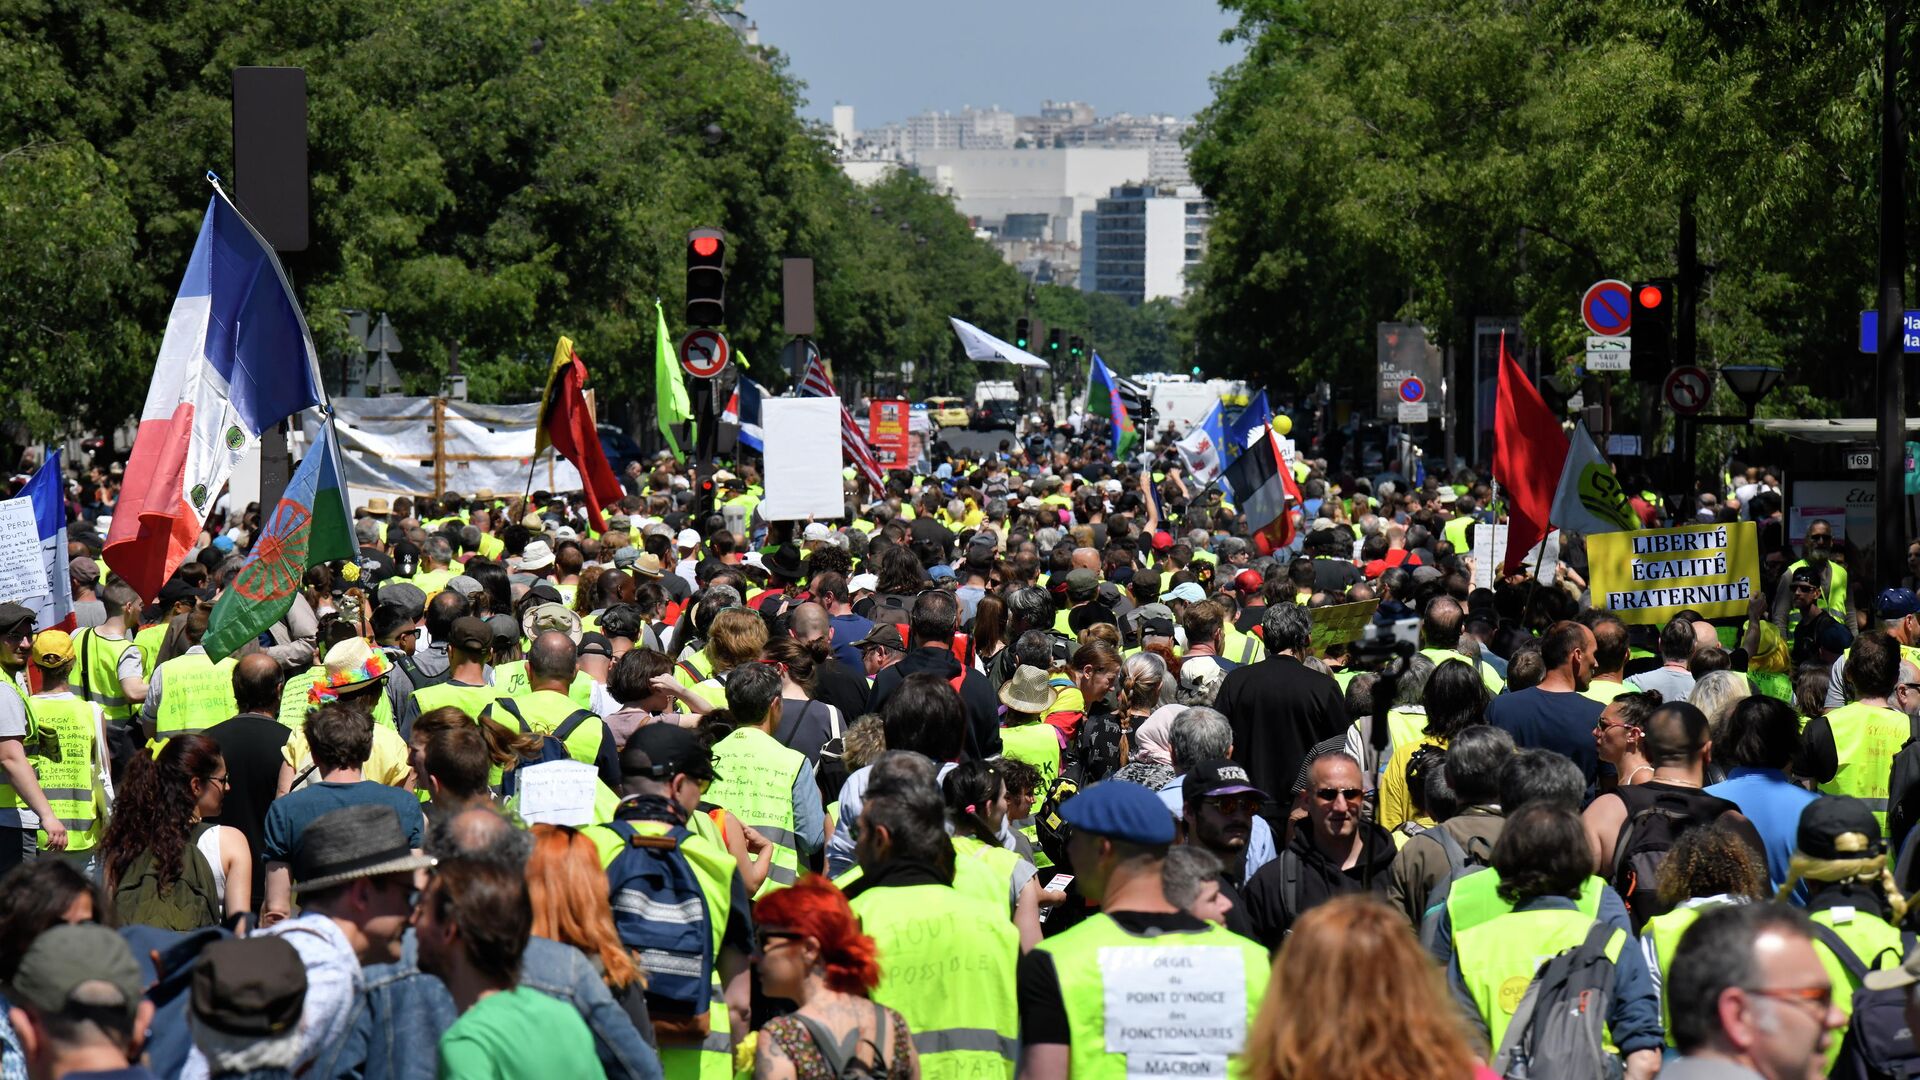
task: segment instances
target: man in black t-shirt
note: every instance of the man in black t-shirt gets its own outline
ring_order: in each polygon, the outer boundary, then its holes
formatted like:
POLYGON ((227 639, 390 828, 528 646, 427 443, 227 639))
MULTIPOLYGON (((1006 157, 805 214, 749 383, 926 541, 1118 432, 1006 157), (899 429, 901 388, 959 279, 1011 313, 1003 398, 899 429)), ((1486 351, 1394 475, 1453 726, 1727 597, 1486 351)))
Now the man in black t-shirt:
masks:
MULTIPOLYGON (((274 798, 281 761, 281 752, 292 731, 278 719, 283 681, 279 663, 263 651, 240 658, 233 672, 233 687, 239 714, 208 729, 205 734, 219 744, 228 781, 221 813, 208 821, 236 828, 246 836, 252 852, 261 852, 265 818, 274 798)), ((265 869, 263 860, 254 859, 253 897, 264 897, 265 869)))

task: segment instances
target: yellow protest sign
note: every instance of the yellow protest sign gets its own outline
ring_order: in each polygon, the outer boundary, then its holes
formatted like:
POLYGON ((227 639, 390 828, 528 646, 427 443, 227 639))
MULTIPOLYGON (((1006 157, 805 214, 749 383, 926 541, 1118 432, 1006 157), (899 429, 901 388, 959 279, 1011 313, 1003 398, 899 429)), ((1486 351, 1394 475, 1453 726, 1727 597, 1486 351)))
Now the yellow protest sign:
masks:
POLYGON ((1663 624, 1684 609, 1694 611, 1709 619, 1746 615, 1754 589, 1758 588, 1759 568, 1756 525, 1750 521, 1724 524, 1597 534, 1587 537, 1588 555, 1593 606, 1612 611, 1627 623, 1663 624))
POLYGON ((1328 647, 1350 643, 1361 638, 1380 603, 1379 599, 1310 609, 1311 625, 1311 648, 1317 654, 1323 654, 1328 647))

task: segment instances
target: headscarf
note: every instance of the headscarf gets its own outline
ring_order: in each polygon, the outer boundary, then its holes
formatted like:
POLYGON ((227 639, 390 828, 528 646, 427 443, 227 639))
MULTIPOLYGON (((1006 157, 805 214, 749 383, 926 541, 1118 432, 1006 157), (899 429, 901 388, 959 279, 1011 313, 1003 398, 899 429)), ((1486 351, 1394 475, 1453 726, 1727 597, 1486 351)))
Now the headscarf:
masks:
POLYGON ((1186 706, 1171 704, 1159 707, 1138 727, 1133 730, 1131 740, 1132 760, 1172 767, 1171 728, 1174 719, 1186 706))

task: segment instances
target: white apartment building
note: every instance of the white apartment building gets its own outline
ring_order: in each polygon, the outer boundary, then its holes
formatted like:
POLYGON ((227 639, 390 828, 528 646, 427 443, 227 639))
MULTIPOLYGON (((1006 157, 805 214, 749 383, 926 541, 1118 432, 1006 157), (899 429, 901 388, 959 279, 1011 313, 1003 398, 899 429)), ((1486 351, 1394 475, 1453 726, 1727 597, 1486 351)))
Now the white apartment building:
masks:
POLYGON ((1188 292, 1188 271, 1201 260, 1212 210, 1195 186, 1119 185, 1082 216, 1080 289, 1116 296, 1135 304, 1162 298, 1182 299, 1188 292))

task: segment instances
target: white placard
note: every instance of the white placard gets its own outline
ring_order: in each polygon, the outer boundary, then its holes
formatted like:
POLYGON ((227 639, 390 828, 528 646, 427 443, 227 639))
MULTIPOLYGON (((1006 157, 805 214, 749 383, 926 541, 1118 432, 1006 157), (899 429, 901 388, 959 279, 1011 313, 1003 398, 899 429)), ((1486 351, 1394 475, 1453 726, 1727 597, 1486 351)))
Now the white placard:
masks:
MULTIPOLYGON (((1496 570, 1505 560, 1509 526, 1504 524, 1498 525, 1475 524, 1473 528, 1473 544, 1471 555, 1474 566, 1474 587, 1492 589, 1496 570)), ((1532 567, 1537 559, 1539 568, 1537 579, 1542 584, 1553 584, 1559 549, 1559 530, 1551 530, 1545 539, 1529 550, 1525 558, 1525 564, 1532 567)))
POLYGON ((1585 365, 1588 370, 1597 372, 1612 371, 1631 371, 1631 351, 1612 349, 1596 349, 1585 352, 1585 365))
POLYGON ((766 495, 758 511, 765 520, 835 519, 844 515, 840 399, 828 397, 782 398, 767 397, 762 401, 762 419, 765 436, 766 495))
POLYGON ((1171 1053, 1135 1053, 1126 1055, 1125 1070, 1126 1080, 1165 1080, 1170 1077, 1199 1080, 1226 1080, 1229 1074, 1227 1057, 1223 1055, 1206 1055, 1171 1053))
POLYGON ((597 771, 593 765, 574 761, 554 761, 515 767, 519 815, 529 824, 543 823, 576 826, 595 823, 594 803, 597 792, 597 771))
POLYGON ((1426 401, 1414 402, 1401 401, 1398 405, 1397 416, 1398 422, 1402 424, 1425 423, 1429 421, 1429 405, 1426 401))
POLYGON ((1105 1039, 1107 1052, 1152 1057, 1172 1053, 1195 1062, 1240 1053, 1245 1040, 1247 1015, 1244 956, 1237 948, 1217 946, 1112 946, 1099 949, 1105 1008, 1105 1039))
POLYGON ((49 584, 32 503, 27 496, 0 501, 0 601, 18 601, 49 594, 49 584))

